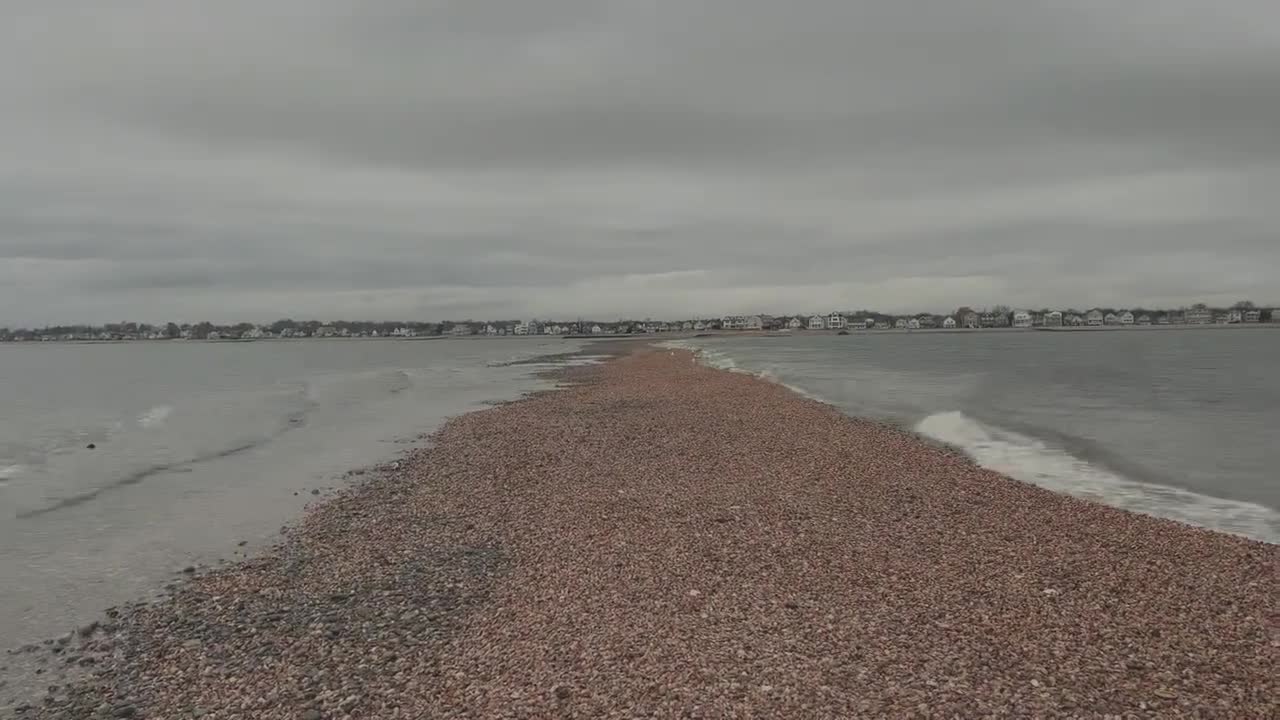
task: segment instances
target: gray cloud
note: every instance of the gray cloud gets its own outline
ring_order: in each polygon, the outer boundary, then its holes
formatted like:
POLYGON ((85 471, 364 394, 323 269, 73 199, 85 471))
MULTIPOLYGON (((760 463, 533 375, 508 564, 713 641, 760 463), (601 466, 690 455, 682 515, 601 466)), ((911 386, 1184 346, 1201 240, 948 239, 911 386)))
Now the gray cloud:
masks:
POLYGON ((990 0, 894 2, 718 0, 696 3, 596 0, 408 2, 126 0, 114 3, 0 1, 8 21, 0 33, 0 143, 0 324, 119 319, 268 319, 282 315, 422 317, 604 314, 653 315, 866 307, 905 310, 1003 302, 1018 305, 1157 304, 1240 299, 1280 303, 1280 280, 1263 268, 1280 266, 1280 211, 1271 197, 1280 183, 1280 12, 1267 2, 990 0))

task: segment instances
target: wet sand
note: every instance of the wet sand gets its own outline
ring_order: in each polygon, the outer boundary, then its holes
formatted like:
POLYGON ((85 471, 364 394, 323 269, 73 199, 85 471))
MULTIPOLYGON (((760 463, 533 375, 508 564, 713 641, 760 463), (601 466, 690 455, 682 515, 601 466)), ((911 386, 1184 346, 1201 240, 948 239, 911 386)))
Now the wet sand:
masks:
POLYGON ((173 718, 674 717, 1276 717, 1280 709, 1280 547, 1101 506, 1010 480, 902 431, 853 418, 754 377, 700 367, 687 352, 632 347, 610 364, 566 370, 571 386, 457 418, 436 434, 434 444, 309 512, 280 547, 256 559, 196 577, 160 604, 132 607, 67 645, 98 674, 86 684, 55 688, 20 716, 173 718))

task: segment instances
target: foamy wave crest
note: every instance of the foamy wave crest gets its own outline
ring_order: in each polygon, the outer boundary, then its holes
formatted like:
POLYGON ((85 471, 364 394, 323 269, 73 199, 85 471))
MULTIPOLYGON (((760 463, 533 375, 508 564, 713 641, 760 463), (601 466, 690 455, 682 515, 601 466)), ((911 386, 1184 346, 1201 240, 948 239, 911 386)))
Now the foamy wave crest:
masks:
POLYGON ((159 405, 151 408, 139 416, 137 421, 139 426, 145 428, 150 428, 162 425, 171 414, 173 410, 172 406, 166 405, 159 405))
POLYGON ((915 429, 920 434, 963 450, 980 465, 1021 481, 1128 510, 1175 520, 1198 526, 1234 533, 1273 543, 1280 542, 1280 513, 1259 504, 1216 498, 1181 489, 1131 480, 1051 446, 1035 438, 983 424, 957 411, 933 414, 919 422, 915 429))
POLYGON ((0 465, 0 482, 3 482, 17 476, 24 468, 24 466, 19 464, 12 464, 8 465, 0 465))

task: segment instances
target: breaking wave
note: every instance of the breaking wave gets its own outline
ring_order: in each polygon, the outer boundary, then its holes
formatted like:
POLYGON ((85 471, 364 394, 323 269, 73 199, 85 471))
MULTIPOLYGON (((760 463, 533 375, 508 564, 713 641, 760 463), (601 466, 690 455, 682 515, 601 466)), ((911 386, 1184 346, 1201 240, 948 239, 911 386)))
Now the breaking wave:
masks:
POLYGON ((169 405, 159 405, 151 408, 139 416, 137 421, 139 426, 145 428, 149 428, 156 427, 164 423, 173 411, 173 407, 169 405))
POLYGON ((915 431, 924 436, 962 450, 981 466, 1019 480, 1060 492, 1128 510, 1175 520, 1194 525, 1238 534, 1269 542, 1280 542, 1280 513, 1259 504, 1212 497, 1182 489, 1132 480, 1099 465, 1072 455, 1039 439, 982 423, 958 411, 931 414, 915 425, 915 431))

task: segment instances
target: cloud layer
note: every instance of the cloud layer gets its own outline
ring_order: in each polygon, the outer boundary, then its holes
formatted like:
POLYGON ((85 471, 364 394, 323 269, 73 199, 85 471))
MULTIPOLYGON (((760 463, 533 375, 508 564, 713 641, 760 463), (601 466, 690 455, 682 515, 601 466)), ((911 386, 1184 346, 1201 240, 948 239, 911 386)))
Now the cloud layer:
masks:
POLYGON ((657 316, 871 307, 907 311, 971 305, 1176 305, 1199 301, 1280 302, 1280 81, 1280 11, 1271 2, 974 0, 911 2, 705 0, 701 2, 590 0, 420 2, 120 0, 116 2, 0 0, 7 21, 0 31, 0 139, 0 324, 116 320, 268 320, 283 315, 423 319, 568 315, 657 316))

